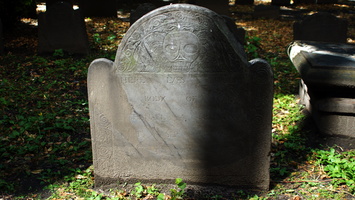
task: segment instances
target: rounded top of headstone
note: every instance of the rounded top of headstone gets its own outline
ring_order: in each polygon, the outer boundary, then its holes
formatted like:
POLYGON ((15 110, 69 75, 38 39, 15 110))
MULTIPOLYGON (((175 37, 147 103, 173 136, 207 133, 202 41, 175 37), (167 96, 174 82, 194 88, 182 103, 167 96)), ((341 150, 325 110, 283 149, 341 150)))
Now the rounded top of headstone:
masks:
POLYGON ((202 70, 203 72, 210 71, 216 72, 235 71, 237 66, 244 65, 248 65, 243 47, 238 41, 228 27, 224 18, 216 13, 206 8, 194 5, 186 4, 172 4, 152 11, 145 15, 134 23, 127 32, 118 48, 115 63, 115 67, 122 72, 131 72, 135 71, 144 72, 163 72, 172 71, 180 69, 181 72, 202 70))

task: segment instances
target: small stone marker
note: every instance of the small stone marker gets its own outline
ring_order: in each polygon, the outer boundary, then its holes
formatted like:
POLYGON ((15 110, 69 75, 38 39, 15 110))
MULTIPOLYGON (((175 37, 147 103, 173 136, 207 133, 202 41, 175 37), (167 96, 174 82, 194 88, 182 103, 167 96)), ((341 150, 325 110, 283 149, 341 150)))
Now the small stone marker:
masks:
POLYGON ((355 45, 351 44, 329 43, 323 43, 307 41, 294 41, 289 48, 289 55, 291 60, 296 68, 300 73, 302 80, 300 90, 301 103, 305 104, 307 109, 311 114, 321 134, 328 136, 334 136, 346 138, 355 138, 355 61, 355 45))
POLYGON ((302 40, 315 41, 341 43, 347 43, 347 20, 340 19, 329 13, 317 13, 312 15, 308 16, 303 20, 299 22, 295 22, 293 27, 294 31, 294 40, 302 40))
POLYGON ((95 173, 95 186, 101 186, 119 181, 128 182, 142 181, 147 182, 160 182, 173 183, 176 178, 181 178, 189 184, 216 184, 241 188, 266 190, 269 186, 269 176, 273 87, 273 74, 271 68, 265 61, 258 59, 247 62, 245 53, 241 45, 227 27, 223 18, 214 12, 202 7, 186 4, 174 4, 154 10, 135 22, 127 32, 118 48, 115 62, 104 59, 97 59, 90 64, 88 75, 88 86, 90 117, 95 173))
POLYGON ((79 10, 74 10, 71 4, 67 2, 59 2, 52 5, 48 11, 39 15, 39 47, 38 51, 40 54, 47 53, 51 53, 58 49, 63 49, 63 50, 73 54, 87 54, 89 50, 88 39, 84 19, 81 15, 79 10))

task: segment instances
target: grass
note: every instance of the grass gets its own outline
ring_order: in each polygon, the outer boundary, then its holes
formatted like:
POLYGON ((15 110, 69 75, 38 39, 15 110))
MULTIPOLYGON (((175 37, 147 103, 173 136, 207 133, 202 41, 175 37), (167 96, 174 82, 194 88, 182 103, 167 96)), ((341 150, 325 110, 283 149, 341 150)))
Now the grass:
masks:
MULTIPOLYGON (((145 185, 141 183, 129 187, 122 182, 118 188, 103 192, 93 190, 94 179, 93 173, 86 86, 87 69, 90 62, 96 58, 104 57, 113 60, 117 47, 128 28, 128 23, 115 19, 92 18, 87 20, 87 27, 92 53, 84 57, 69 55, 61 50, 54 51, 53 55, 43 56, 36 55, 36 27, 23 24, 11 34, 5 34, 7 53, 0 56, 0 130, 0 199, 39 199, 45 197, 51 199, 132 199, 136 198, 179 199, 184 198, 187 185, 178 178, 174 186, 167 192, 159 191, 159 185, 145 185)), ((251 19, 247 16, 238 18, 237 24, 249 30, 246 48, 249 58, 260 57, 267 59, 274 69, 274 87, 275 93, 273 115, 271 165, 271 181, 270 190, 260 196, 249 194, 245 191, 235 191, 235 199, 346 199, 355 198, 355 150, 343 150, 337 146, 332 147, 310 146, 308 136, 313 130, 312 125, 302 113, 302 108, 297 101, 298 74, 290 62, 284 50, 293 37, 284 33, 292 33, 290 29, 292 21, 279 20, 251 19)), ((349 35, 354 36, 354 25, 350 22, 349 35)), ((226 199, 221 195, 213 195, 209 199, 226 199)), ((323 9, 337 9, 336 4, 332 7, 328 5, 323 9)), ((316 10, 321 10, 320 5, 316 10)), ((344 17, 349 16, 345 12, 344 17)))

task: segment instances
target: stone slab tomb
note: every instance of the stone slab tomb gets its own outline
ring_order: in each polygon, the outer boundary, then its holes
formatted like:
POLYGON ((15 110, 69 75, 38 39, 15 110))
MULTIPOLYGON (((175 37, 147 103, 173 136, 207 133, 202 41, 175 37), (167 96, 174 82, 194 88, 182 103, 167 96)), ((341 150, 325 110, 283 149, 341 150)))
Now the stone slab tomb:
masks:
POLYGON ((294 40, 299 40, 318 41, 322 42, 341 43, 347 43, 347 21, 339 18, 329 13, 321 12, 306 17, 306 18, 299 22, 295 22, 293 26, 294 40))
POLYGON ((46 12, 39 15, 39 44, 38 51, 40 54, 49 53, 53 53, 57 49, 61 49, 67 52, 74 54, 87 54, 89 50, 89 46, 84 19, 81 15, 79 10, 73 10, 72 4, 65 2, 59 2, 52 4, 46 12))
POLYGON ((270 66, 264 61, 259 59, 248 62, 242 46, 230 31, 221 16, 205 8, 187 4, 173 4, 152 11, 135 22, 127 32, 118 48, 115 62, 105 59, 97 59, 90 64, 88 75, 89 105, 96 187, 119 181, 130 182, 137 181, 163 183, 174 183, 175 178, 181 178, 189 184, 215 184, 254 189, 267 189, 269 185, 269 157, 270 149, 273 89, 273 75, 270 66))
POLYGON ((301 75, 302 79, 300 90, 301 103, 305 105, 307 109, 311 114, 321 134, 328 136, 355 138, 355 61, 355 45, 351 44, 344 44, 324 43, 305 41, 295 41, 289 47, 289 55, 292 62, 301 75))

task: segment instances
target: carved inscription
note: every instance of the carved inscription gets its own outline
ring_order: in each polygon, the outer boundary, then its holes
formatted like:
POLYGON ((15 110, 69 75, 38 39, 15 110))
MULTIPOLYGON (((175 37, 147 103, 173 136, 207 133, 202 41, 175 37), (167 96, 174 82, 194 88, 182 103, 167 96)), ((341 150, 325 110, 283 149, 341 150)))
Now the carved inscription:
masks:
POLYGON ((145 96, 145 99, 143 100, 150 102, 163 102, 165 98, 165 96, 145 96))

